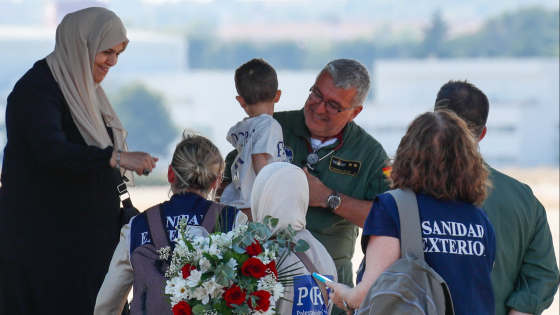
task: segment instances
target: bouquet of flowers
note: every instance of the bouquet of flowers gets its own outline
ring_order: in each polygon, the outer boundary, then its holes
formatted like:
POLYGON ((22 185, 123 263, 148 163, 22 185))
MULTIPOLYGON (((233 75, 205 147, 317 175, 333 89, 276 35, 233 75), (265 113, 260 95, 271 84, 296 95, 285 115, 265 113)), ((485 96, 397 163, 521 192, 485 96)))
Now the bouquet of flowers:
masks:
MULTIPOLYGON (((278 233, 275 238, 271 238, 271 227, 276 227, 278 220, 269 216, 264 219, 264 224, 251 222, 247 225, 243 225, 227 233, 215 233, 205 237, 192 238, 189 234, 186 222, 182 221, 177 228, 178 234, 170 265, 165 275, 168 279, 165 288, 165 294, 169 296, 174 315, 225 315, 240 314, 269 315, 276 314, 275 304, 283 295, 285 287, 294 284, 289 280, 296 275, 299 268, 292 266, 281 267, 282 263, 291 250, 289 245, 296 232, 290 226, 285 230, 278 233)), ((305 251, 310 247, 305 241, 299 240, 293 251, 305 251)), ((161 259, 168 260, 171 249, 167 247, 160 250, 161 259)))

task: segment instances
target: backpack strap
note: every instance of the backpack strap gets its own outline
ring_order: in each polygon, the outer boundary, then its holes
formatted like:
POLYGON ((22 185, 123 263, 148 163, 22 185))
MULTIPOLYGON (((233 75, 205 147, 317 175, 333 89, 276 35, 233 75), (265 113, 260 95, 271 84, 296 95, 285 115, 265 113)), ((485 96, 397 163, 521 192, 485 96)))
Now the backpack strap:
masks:
POLYGON ((212 202, 212 203, 208 209, 206 214, 201 225, 202 227, 206 229, 208 233, 212 233, 214 230, 216 222, 216 217, 221 214, 226 205, 220 203, 212 202))
MULTIPOLYGON (((295 252, 294 249, 297 245, 293 242, 290 242, 290 248, 293 253, 298 257, 311 274, 316 273, 320 274, 319 272, 308 256, 303 252, 295 252)), ((315 282, 319 288, 323 297, 323 301, 326 305, 329 299, 329 298, 325 284, 317 280, 315 277, 311 276, 311 277, 315 282)))
POLYGON ((406 253, 414 255, 418 259, 424 260, 421 227, 417 199, 415 193, 409 189, 397 189, 388 191, 393 197, 395 200, 398 208, 400 224, 401 252, 402 257, 406 257, 406 253))
POLYGON ((147 220, 148 218, 149 229, 153 244, 158 249, 164 247, 169 246, 169 244, 165 230, 163 225, 162 218, 161 203, 146 210, 147 220))

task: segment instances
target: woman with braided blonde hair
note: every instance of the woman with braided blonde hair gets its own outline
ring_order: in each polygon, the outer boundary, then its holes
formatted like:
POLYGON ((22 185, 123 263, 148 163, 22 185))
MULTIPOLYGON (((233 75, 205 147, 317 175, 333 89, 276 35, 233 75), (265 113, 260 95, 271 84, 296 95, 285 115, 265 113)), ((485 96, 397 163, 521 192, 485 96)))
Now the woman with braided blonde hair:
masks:
MULTIPOLYGON (((169 200, 159 205, 164 230, 170 242, 176 237, 176 228, 180 219, 185 218, 189 227, 189 231, 192 236, 206 236, 214 231, 228 232, 239 225, 248 223, 248 219, 245 214, 234 207, 218 204, 208 199, 213 199, 214 191, 221 184, 222 176, 225 166, 224 161, 218 149, 210 140, 203 136, 192 132, 186 131, 181 142, 177 145, 168 170, 168 180, 171 186, 172 195, 169 200), (212 206, 222 210, 217 216, 214 228, 209 230, 203 226, 207 215, 211 212, 212 206)), ((128 296, 134 277, 130 256, 135 249, 143 245, 152 244, 152 237, 147 212, 155 208, 153 207, 131 219, 130 223, 124 226, 121 231, 121 240, 114 253, 109 269, 97 298, 95 313, 101 315, 120 314, 128 296)), ((170 309, 161 310, 160 314, 166 314, 171 313, 170 309)), ((163 285, 160 292, 154 293, 164 295, 163 285)), ((132 308, 136 306, 133 301, 132 308)))

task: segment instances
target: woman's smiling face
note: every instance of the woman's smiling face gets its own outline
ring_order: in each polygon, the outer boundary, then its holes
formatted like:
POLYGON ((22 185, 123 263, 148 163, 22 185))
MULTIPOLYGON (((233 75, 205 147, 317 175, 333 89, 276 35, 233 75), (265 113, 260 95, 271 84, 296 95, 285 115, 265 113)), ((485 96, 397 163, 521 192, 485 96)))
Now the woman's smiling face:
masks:
POLYGON ((116 64, 118 60, 118 57, 124 49, 124 43, 120 43, 110 48, 100 52, 96 54, 94 63, 93 76, 95 83, 101 83, 107 74, 110 68, 116 64))

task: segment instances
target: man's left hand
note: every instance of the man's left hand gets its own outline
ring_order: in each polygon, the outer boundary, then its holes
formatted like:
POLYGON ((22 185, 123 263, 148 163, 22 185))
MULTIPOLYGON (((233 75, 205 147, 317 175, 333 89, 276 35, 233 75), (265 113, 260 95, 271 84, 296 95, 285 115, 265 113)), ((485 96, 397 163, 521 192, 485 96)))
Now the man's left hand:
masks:
POLYGON ((318 178, 313 175, 309 173, 306 167, 304 167, 303 170, 305 173, 308 181, 309 187, 309 205, 311 206, 322 207, 327 208, 327 200, 332 193, 332 189, 330 189, 323 184, 318 178))

